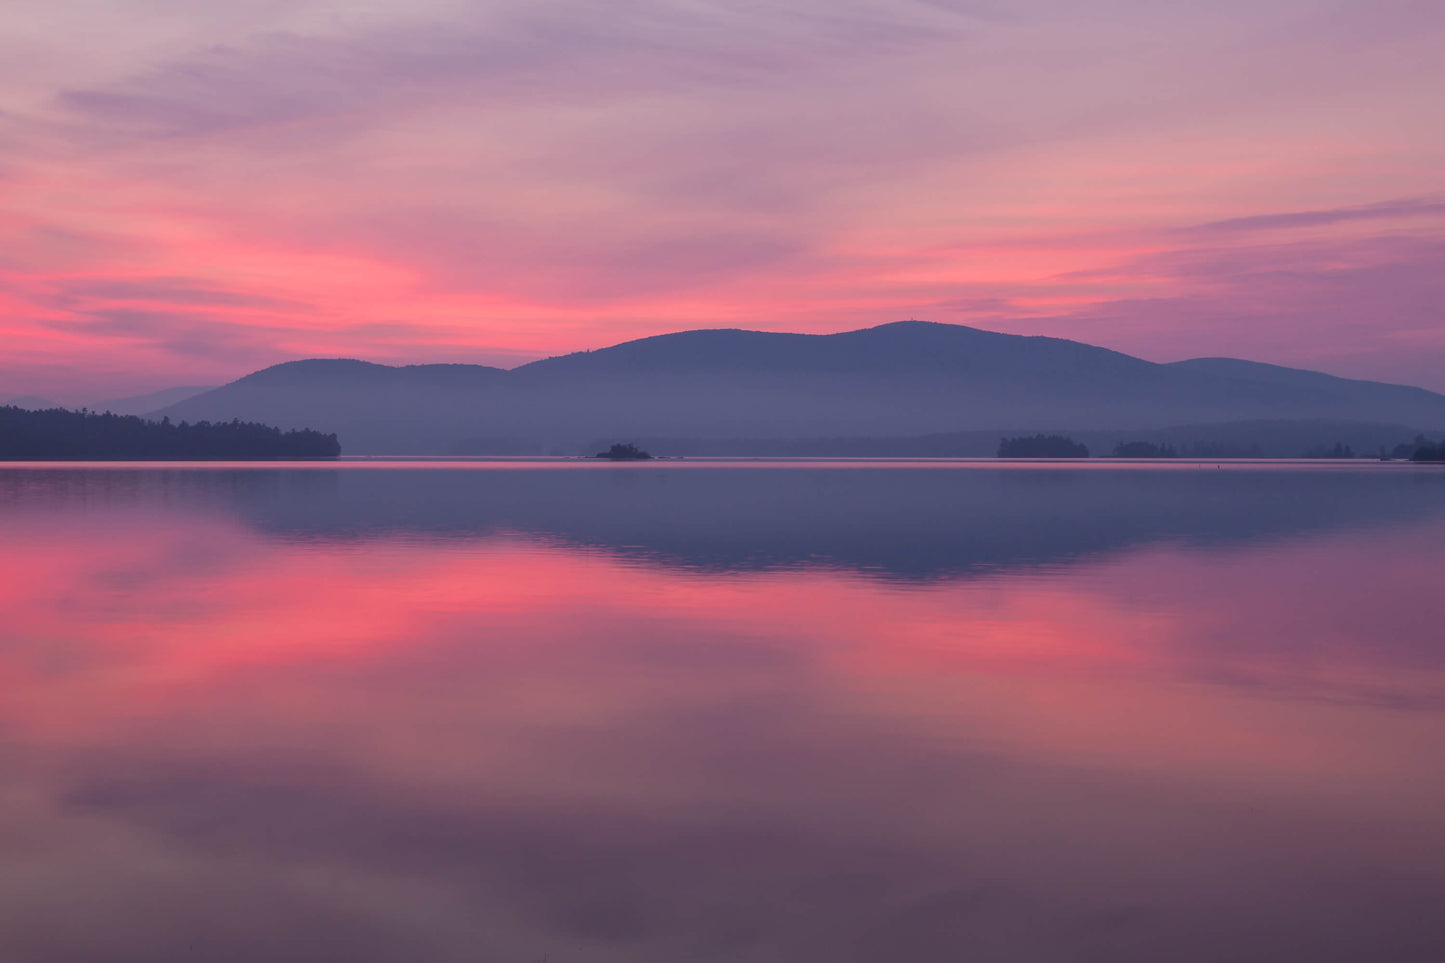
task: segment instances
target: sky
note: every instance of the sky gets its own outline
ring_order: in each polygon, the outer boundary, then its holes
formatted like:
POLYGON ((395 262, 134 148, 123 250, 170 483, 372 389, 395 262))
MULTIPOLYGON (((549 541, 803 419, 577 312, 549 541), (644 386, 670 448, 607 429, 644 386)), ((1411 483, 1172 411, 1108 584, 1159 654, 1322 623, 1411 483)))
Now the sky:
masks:
POLYGON ((912 318, 1071 338, 1161 361, 1228 355, 1445 390, 1445 4, 1435 0, 622 0, 227 0, 3 0, 0 52, 0 397, 35 393, 67 404, 190 384, 217 384, 277 362, 318 355, 397 363, 466 361, 503 365, 690 327, 828 332, 912 318))

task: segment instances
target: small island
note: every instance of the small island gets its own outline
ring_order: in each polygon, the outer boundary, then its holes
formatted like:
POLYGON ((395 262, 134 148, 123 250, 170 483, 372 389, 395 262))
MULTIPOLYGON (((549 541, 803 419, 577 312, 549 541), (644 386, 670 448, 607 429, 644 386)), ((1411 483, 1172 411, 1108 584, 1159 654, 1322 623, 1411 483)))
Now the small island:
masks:
POLYGON ((336 435, 306 429, 285 431, 272 426, 235 420, 227 422, 172 423, 167 417, 157 422, 134 416, 55 409, 36 411, 7 406, 0 408, 0 460, 112 460, 199 459, 222 460, 335 458, 342 452, 336 435))
POLYGON ((1001 439, 997 454, 998 458, 1089 458, 1089 449, 1083 444, 1061 435, 1039 435, 1001 439))
POLYGON ((612 445, 607 452, 599 452, 594 458, 617 461, 649 460, 653 458, 651 454, 632 444, 624 443, 618 443, 612 445))

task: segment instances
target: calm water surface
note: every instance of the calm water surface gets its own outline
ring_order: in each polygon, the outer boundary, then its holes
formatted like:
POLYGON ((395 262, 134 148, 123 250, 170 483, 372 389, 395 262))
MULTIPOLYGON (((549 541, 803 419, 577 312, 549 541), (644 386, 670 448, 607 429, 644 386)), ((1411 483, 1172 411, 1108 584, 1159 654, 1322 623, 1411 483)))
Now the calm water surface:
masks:
POLYGON ((475 463, 369 463, 357 466, 0 466, 0 959, 18 961, 778 961, 1440 961, 1445 946, 1445 472, 1401 465, 1086 466, 475 463))

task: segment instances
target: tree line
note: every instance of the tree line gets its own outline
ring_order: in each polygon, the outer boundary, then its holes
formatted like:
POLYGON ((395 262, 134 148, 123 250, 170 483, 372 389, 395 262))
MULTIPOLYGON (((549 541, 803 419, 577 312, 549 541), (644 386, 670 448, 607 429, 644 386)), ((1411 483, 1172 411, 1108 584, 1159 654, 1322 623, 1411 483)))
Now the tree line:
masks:
POLYGON ((1411 456, 1411 461, 1422 462, 1445 462, 1445 439, 1438 444, 1431 445, 1427 442, 1419 445, 1411 456))
POLYGON ((1116 445, 1112 457, 1128 459, 1157 458, 1178 458, 1178 451, 1174 446, 1167 443, 1157 444, 1146 441, 1134 441, 1130 442, 1121 442, 1116 445))
POLYGON ((1089 449, 1083 444, 1061 435, 1039 435, 1000 439, 998 458, 1089 458, 1089 449))
POLYGON ((172 423, 168 417, 155 422, 138 417, 60 409, 33 411, 9 406, 0 407, 0 459, 220 459, 327 458, 339 456, 341 449, 337 436, 307 429, 283 431, 273 426, 236 420, 221 422, 172 423))

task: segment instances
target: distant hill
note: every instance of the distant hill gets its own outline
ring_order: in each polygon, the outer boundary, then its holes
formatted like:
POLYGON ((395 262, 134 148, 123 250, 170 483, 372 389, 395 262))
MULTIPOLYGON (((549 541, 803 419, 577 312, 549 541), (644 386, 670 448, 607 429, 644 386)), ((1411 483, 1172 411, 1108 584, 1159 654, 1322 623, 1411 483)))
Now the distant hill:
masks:
POLYGON ((1162 365, 1070 340, 1002 334, 963 326, 908 321, 829 336, 730 330, 687 331, 539 361, 510 370, 471 365, 386 366, 345 359, 299 361, 275 366, 157 411, 178 420, 244 418, 289 427, 317 425, 340 434, 349 453, 450 453, 462 448, 489 454, 591 453, 599 440, 683 438, 699 441, 846 438, 890 439, 942 433, 1137 430, 1223 422, 1319 420, 1402 424, 1429 433, 1445 427, 1445 397, 1422 389, 1355 380, 1232 359, 1203 359, 1162 365))
POLYGON ((55 409, 64 407, 52 401, 38 396, 28 395, 7 399, 0 403, 5 406, 19 408, 24 410, 37 411, 55 409))
POLYGON ((108 411, 120 415, 143 415, 163 407, 175 404, 205 392, 212 390, 214 386, 185 386, 171 388, 145 394, 98 402, 87 406, 91 411, 104 412, 108 411))
POLYGON ((216 386, 186 386, 165 389, 145 394, 83 404, 63 405, 42 397, 34 396, 23 396, 0 400, 1 405, 36 411, 64 408, 70 410, 79 410, 83 407, 91 411, 103 413, 107 411, 118 415, 143 415, 163 407, 175 404, 205 392, 212 390, 216 386))

